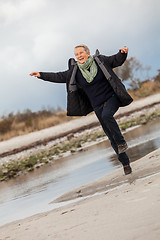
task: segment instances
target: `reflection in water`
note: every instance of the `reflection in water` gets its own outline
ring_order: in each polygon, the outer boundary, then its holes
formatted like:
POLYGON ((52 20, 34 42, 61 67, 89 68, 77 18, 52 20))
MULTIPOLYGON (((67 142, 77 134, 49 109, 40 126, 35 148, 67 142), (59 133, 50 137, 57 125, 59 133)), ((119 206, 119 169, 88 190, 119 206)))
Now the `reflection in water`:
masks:
MULTIPOLYGON (((64 193, 74 188, 97 179, 112 171, 116 168, 121 166, 107 140, 103 142, 91 147, 86 151, 80 152, 64 159, 59 160, 53 164, 49 164, 26 175, 13 179, 6 183, 7 182, 0 183, 0 225, 4 224, 11 221, 29 216, 39 212, 46 211, 57 206, 49 204, 52 201, 64 193)), ((155 121, 135 129, 125 134, 125 139, 127 140, 129 147, 128 154, 132 162, 144 156, 150 152, 160 147, 160 119, 159 121, 155 121)))

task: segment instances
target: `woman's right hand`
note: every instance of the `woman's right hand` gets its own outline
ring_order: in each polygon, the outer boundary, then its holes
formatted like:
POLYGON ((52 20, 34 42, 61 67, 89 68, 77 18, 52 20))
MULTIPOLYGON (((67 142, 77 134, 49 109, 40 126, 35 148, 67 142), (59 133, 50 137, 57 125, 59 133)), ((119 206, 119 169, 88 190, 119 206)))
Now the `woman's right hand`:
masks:
POLYGON ((38 72, 32 72, 31 74, 30 72, 30 76, 39 77, 40 77, 40 73, 38 72))

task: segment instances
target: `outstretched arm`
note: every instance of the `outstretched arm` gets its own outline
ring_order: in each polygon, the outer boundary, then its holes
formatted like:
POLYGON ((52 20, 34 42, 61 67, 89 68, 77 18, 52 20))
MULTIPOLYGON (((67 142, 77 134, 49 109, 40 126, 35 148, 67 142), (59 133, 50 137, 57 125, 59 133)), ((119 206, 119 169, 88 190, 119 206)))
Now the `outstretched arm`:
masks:
POLYGON ((106 59, 111 67, 112 68, 114 68, 122 65, 125 61, 127 57, 128 49, 127 47, 122 47, 118 53, 114 55, 106 57, 106 59))
POLYGON ((69 70, 66 70, 68 71, 53 73, 55 72, 34 72, 30 73, 30 77, 31 76, 37 77, 46 81, 48 81, 58 83, 66 83, 69 73, 69 70))

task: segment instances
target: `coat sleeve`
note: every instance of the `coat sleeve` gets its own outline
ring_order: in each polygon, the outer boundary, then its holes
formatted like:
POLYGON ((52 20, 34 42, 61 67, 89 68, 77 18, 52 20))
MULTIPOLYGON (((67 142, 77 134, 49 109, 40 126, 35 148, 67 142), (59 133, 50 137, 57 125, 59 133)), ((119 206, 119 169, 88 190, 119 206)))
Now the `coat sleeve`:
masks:
POLYGON ((66 83, 67 81, 68 76, 69 74, 69 70, 61 72, 59 72, 53 73, 55 72, 40 72, 40 76, 39 78, 44 80, 45 81, 53 82, 58 83, 66 83))
POLYGON ((121 53, 121 49, 117 54, 110 56, 104 56, 105 60, 106 61, 107 61, 111 68, 114 68, 122 65, 125 61, 127 57, 127 54, 125 53, 121 53))

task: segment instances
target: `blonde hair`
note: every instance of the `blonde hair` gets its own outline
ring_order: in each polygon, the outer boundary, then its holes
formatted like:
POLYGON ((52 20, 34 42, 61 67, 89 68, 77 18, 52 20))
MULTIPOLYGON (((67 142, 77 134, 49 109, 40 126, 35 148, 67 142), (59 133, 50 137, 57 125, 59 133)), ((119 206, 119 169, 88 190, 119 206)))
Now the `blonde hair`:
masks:
POLYGON ((88 47, 89 46, 83 45, 85 44, 82 44, 75 46, 74 51, 76 48, 83 47, 86 52, 89 53, 90 51, 88 47))

